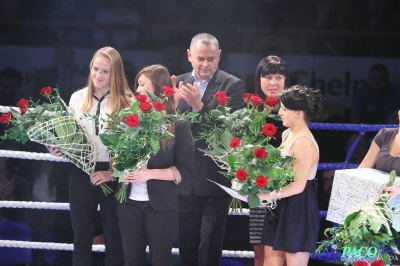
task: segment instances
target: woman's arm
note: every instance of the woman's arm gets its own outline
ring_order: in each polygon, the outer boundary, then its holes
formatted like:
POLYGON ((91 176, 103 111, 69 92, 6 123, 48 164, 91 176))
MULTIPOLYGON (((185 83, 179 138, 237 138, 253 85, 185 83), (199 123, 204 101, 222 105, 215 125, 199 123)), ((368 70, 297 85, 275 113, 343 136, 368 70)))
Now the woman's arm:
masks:
POLYGON ((137 183, 145 182, 151 179, 163 180, 168 181, 176 181, 176 178, 171 168, 163 169, 150 169, 142 168, 134 172, 129 173, 126 177, 125 176, 124 182, 128 182, 137 183))
POLYGON ((315 156, 318 156, 316 148, 312 141, 308 138, 302 137, 295 142, 294 147, 294 155, 293 155, 295 159, 293 163, 294 177, 294 182, 283 187, 282 191, 279 195, 275 194, 267 193, 257 193, 261 200, 268 200, 287 197, 295 195, 303 192, 306 185, 311 167, 314 163, 313 161, 315 156))
POLYGON ((375 167, 377 159, 378 154, 380 150, 380 148, 376 143, 375 141, 372 141, 370 148, 367 153, 360 165, 359 164, 358 168, 371 168, 375 167))
POLYGON ((133 173, 129 173, 126 177, 124 181, 129 182, 137 183, 144 182, 148 180, 153 179, 169 181, 173 181, 178 184, 181 180, 189 177, 192 172, 194 168, 194 155, 195 153, 194 144, 190 129, 190 125, 187 120, 183 120, 176 124, 175 135, 175 156, 174 165, 168 168, 164 169, 140 169, 133 173))

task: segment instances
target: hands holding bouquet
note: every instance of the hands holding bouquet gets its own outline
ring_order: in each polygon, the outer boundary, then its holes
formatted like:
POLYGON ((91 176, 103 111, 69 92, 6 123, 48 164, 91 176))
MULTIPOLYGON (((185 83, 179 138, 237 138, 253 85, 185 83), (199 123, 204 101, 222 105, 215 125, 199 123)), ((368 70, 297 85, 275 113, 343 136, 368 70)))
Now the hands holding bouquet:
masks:
MULTIPOLYGON (((41 89, 40 94, 46 98, 47 102, 41 103, 22 99, 17 103, 19 110, 11 107, 9 114, 2 114, 1 118, 1 122, 10 124, 12 126, 6 130, 4 136, 0 136, 0 140, 10 139, 18 142, 24 144, 29 140, 45 145, 53 156, 64 157, 90 175, 93 172, 96 160, 96 147, 83 126, 75 117, 73 112, 67 107, 60 97, 58 89, 48 86, 41 89)), ((108 194, 111 190, 105 185, 101 185, 104 193, 108 194)))
POLYGON ((174 94, 174 90, 169 86, 162 87, 164 99, 159 98, 151 92, 147 90, 147 94, 139 94, 136 98, 137 101, 133 102, 130 107, 123 109, 117 114, 113 115, 109 115, 108 127, 105 132, 99 135, 102 142, 108 149, 114 162, 112 176, 118 179, 123 185, 116 195, 120 202, 126 200, 126 193, 128 182, 143 182, 147 181, 146 175, 147 169, 143 169, 146 165, 151 156, 157 154, 161 147, 161 140, 167 140, 175 136, 167 129, 183 116, 179 115, 167 114, 163 103, 166 99, 174 94), (148 102, 148 96, 152 101, 148 102))
MULTIPOLYGON (((242 195, 248 195, 248 203, 250 207, 256 207, 260 205, 260 200, 257 194, 261 192, 264 193, 268 192, 277 193, 287 184, 293 182, 293 171, 291 167, 292 157, 283 157, 279 148, 273 146, 268 142, 276 135, 276 130, 275 126, 267 121, 280 119, 280 117, 270 112, 277 104, 277 100, 271 98, 267 98, 265 108, 262 108, 263 102, 260 97, 249 93, 244 94, 243 99, 247 106, 230 114, 230 108, 226 107, 229 100, 224 91, 214 94, 219 104, 216 109, 205 115, 205 120, 204 129, 200 137, 206 141, 209 146, 203 151, 205 155, 211 157, 215 162, 223 171, 219 172, 232 180, 232 188, 237 191, 242 195)), ((274 208, 277 200, 270 200, 265 203, 265 207, 274 208)), ((238 203, 234 198, 233 204, 238 203)))

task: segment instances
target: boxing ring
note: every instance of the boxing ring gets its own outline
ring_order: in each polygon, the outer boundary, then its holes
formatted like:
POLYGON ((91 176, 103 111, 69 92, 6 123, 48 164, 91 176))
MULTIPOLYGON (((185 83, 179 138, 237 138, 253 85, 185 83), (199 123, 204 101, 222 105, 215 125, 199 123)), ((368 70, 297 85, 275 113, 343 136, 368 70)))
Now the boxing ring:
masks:
MULTIPOLYGON (((344 162, 328 163, 323 162, 318 164, 318 170, 329 170, 357 168, 357 164, 348 163, 361 137, 368 132, 376 132, 383 128, 396 128, 400 126, 395 124, 379 125, 355 124, 325 123, 308 123, 310 130, 325 130, 348 131, 358 132, 358 136, 354 141, 348 151, 344 162)), ((48 242, 38 242, 0 239, 0 247, 32 249, 58 250, 73 251, 73 244, 68 244, 48 242)), ((60 210, 69 210, 69 203, 62 203, 15 201, 0 201, 0 208, 20 208, 37 209, 60 210)), ((62 162, 68 162, 66 159, 53 156, 49 154, 29 152, 6 150, 0 149, 0 157, 14 158, 26 160, 44 160, 62 162)), ((225 258, 254 258, 254 251, 245 251, 223 250, 222 255, 225 258)), ((311 254, 310 259, 317 260, 340 260, 340 253, 325 253, 321 254, 311 254)), ((93 245, 92 252, 105 252, 104 245, 93 245)), ((229 212, 229 215, 249 215, 249 209, 243 209, 243 212, 229 212)), ((9 111, 9 107, 0 106, 0 114, 5 113, 9 111)), ((173 248, 170 253, 174 255, 179 255, 179 248, 173 248)), ((320 217, 326 218, 326 211, 320 211, 320 217)), ((147 253, 150 251, 147 246, 147 253)))

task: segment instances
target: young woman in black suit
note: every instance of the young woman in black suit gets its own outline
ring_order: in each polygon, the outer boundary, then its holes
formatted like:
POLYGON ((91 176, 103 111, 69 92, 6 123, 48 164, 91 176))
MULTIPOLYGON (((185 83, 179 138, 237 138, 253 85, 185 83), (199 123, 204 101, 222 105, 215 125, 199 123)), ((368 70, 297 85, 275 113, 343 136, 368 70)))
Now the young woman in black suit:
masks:
MULTIPOLYGON (((127 192, 128 201, 117 204, 117 213, 122 237, 125 265, 129 266, 144 265, 146 256, 145 255, 146 243, 148 243, 150 250, 151 264, 154 266, 171 265, 171 250, 178 217, 177 209, 178 205, 178 184, 192 173, 194 166, 194 146, 189 121, 180 119, 175 125, 170 127, 169 131, 174 134, 174 138, 161 142, 161 150, 149 160, 146 167, 126 176, 125 181, 131 183, 127 192)), ((166 85, 172 87, 171 78, 167 69, 160 65, 152 65, 142 69, 136 76, 134 91, 135 95, 144 94, 149 91, 162 98, 162 87, 166 85)), ((175 114, 174 96, 164 102, 166 113, 175 114)))

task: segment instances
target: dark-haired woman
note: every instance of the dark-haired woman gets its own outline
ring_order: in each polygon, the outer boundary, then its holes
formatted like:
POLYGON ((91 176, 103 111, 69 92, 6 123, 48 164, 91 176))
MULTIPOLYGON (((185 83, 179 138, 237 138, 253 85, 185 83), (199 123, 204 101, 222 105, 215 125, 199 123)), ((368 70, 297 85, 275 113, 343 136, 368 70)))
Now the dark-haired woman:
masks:
POLYGON ((278 113, 281 117, 283 125, 289 128, 282 133, 281 154, 294 157, 293 165, 294 175, 294 181, 290 184, 286 185, 279 194, 263 193, 258 194, 261 201, 265 200, 280 199, 277 203, 277 207, 273 210, 274 216, 267 212, 261 243, 265 245, 265 254, 264 265, 273 266, 282 266, 286 260, 287 266, 307 266, 310 253, 315 251, 319 225, 319 212, 317 198, 317 186, 315 176, 319 159, 319 151, 318 146, 306 123, 318 116, 321 110, 322 102, 322 96, 319 90, 314 90, 300 85, 296 85, 284 90, 280 96, 281 105, 278 113))
MULTIPOLYGON (((192 173, 194 166, 194 144, 190 129, 189 120, 180 120, 175 125, 170 127, 169 131, 174 134, 174 138, 161 142, 161 150, 149 159, 146 167, 127 175, 124 181, 131 183, 127 190, 128 200, 117 205, 117 213, 122 237, 125 266, 131 266, 144 265, 146 257, 146 244, 149 244, 151 262, 152 266, 171 266, 171 252, 174 234, 178 220, 178 190, 177 185, 192 173)), ((136 76, 134 94, 146 94, 147 90, 162 98, 162 87, 166 85, 172 87, 171 78, 167 69, 160 65, 151 65, 141 70, 136 76)), ((175 114, 174 96, 164 102, 166 113, 175 114)))
MULTIPOLYGON (((274 55, 270 55, 263 58, 259 63, 256 69, 255 76, 255 94, 259 96, 263 99, 272 98, 279 100, 279 95, 283 90, 285 86, 288 86, 289 80, 289 73, 287 69, 285 61, 279 57, 274 55)), ((259 207, 261 208, 250 208, 249 223, 249 227, 250 243, 253 244, 255 257, 254 262, 254 266, 262 266, 264 259, 264 246, 261 242, 262 233, 266 212, 265 208, 259 207)), ((268 123, 272 123, 277 127, 277 132, 274 139, 273 137, 269 143, 277 148, 281 142, 281 137, 282 133, 286 128, 283 126, 281 121, 272 120, 268 123)), ((277 114, 278 106, 270 112, 277 114)))

